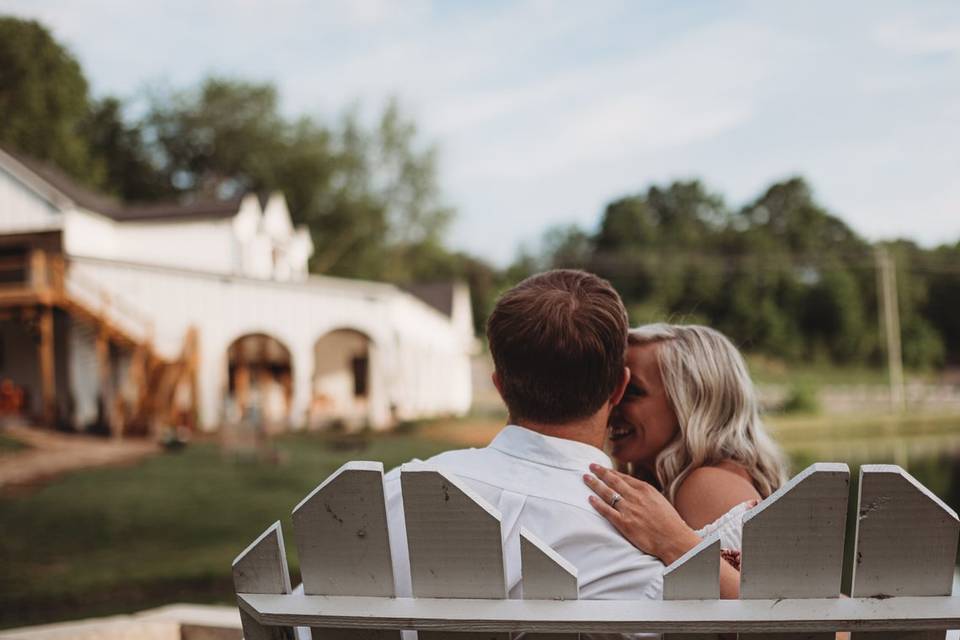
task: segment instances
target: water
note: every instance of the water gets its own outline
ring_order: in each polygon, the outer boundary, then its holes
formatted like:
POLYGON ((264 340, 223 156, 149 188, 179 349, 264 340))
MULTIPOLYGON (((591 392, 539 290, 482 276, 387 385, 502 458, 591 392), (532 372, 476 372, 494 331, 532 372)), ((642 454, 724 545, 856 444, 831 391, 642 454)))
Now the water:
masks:
POLYGON ((784 435, 780 440, 791 458, 793 474, 798 472, 813 462, 845 462, 850 466, 853 485, 858 481, 860 464, 897 464, 906 470, 956 511, 960 511, 960 418, 954 423, 925 424, 914 422, 895 424, 858 425, 855 429, 820 430, 802 434, 784 435))
MULTIPOLYGON (((842 591, 849 593, 854 537, 854 507, 858 497, 859 467, 863 464, 898 464, 939 497, 956 512, 960 510, 960 418, 955 422, 926 423, 906 421, 899 424, 881 423, 873 424, 865 423, 853 428, 819 428, 780 434, 779 439, 790 457, 794 474, 815 462, 846 462, 851 472, 850 517, 848 521, 846 559, 842 591)), ((960 594, 960 571, 955 577, 954 592, 960 594)))

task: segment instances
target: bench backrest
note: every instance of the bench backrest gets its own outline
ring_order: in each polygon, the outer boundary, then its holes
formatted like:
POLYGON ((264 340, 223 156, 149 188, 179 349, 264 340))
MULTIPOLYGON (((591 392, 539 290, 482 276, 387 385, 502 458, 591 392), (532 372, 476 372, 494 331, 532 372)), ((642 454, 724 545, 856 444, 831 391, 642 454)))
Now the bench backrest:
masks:
MULTIPOLYGON (((714 534, 664 571, 664 603, 648 603, 576 602, 559 609, 554 601, 577 599, 577 570, 528 531, 521 531, 522 589, 525 603, 505 600, 506 589, 499 513, 454 477, 422 465, 402 467, 401 482, 414 599, 395 599, 381 463, 349 462, 325 480, 293 510, 293 526, 305 596, 261 597, 252 594, 291 594, 291 587, 280 523, 273 524, 234 561, 233 574, 245 635, 248 640, 289 637, 291 620, 323 628, 323 638, 399 638, 400 628, 420 628, 422 640, 451 631, 484 631, 483 638, 507 640, 509 630, 564 632, 574 635, 579 631, 638 631, 645 623, 649 631, 794 630, 807 632, 849 628, 872 630, 942 628, 960 622, 960 598, 943 598, 951 595, 960 524, 955 512, 898 466, 888 465, 861 466, 857 506, 851 601, 834 601, 840 594, 849 490, 849 468, 844 464, 821 463, 810 466, 744 516, 740 603, 692 603, 719 597, 720 541, 714 534)), ((943 638, 943 631, 925 632, 923 638, 943 638)))

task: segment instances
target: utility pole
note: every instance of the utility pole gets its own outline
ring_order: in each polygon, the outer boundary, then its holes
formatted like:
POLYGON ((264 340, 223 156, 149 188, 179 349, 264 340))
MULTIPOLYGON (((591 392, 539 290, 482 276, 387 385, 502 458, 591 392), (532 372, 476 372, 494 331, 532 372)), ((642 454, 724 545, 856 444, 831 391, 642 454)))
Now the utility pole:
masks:
POLYGON ((901 345, 901 337, 896 280, 895 263, 886 246, 881 245, 876 247, 875 254, 877 264, 878 306, 881 329, 885 332, 889 375, 891 408, 896 412, 903 412, 906 408, 901 345))

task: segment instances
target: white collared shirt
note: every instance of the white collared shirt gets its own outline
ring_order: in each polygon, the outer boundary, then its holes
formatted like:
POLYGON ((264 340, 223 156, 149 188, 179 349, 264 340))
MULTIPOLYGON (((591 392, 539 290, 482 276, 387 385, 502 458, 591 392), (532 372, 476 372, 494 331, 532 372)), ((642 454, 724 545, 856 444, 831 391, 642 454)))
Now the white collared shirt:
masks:
MULTIPOLYGON (((578 569, 580 599, 661 599, 663 564, 655 557, 642 553, 589 505, 588 498, 593 493, 581 480, 592 462, 610 468, 610 460, 602 451, 587 444, 544 435, 522 427, 510 425, 504 428, 488 447, 444 452, 426 460, 425 464, 463 480, 472 490, 501 512, 505 559, 506 585, 510 598, 521 598, 519 529, 525 527, 578 569)), ((385 493, 397 597, 411 596, 409 560, 404 522, 399 469, 394 469, 385 476, 385 493)))

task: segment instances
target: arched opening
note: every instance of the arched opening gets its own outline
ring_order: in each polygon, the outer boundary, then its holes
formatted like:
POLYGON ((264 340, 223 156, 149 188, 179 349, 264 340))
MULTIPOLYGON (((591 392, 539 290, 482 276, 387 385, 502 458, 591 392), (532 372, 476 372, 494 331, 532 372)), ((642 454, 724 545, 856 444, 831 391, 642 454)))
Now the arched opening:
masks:
POLYGON ((228 348, 228 411, 235 419, 260 424, 269 432, 281 431, 288 426, 291 413, 292 391, 292 361, 289 349, 277 339, 265 334, 248 334, 235 339, 228 348))
POLYGON ((315 344, 314 352, 315 364, 311 387, 311 398, 309 414, 310 425, 314 427, 328 427, 338 424, 347 429, 356 429, 369 425, 373 375, 371 361, 372 341, 365 333, 351 329, 337 329, 321 337, 315 344))

